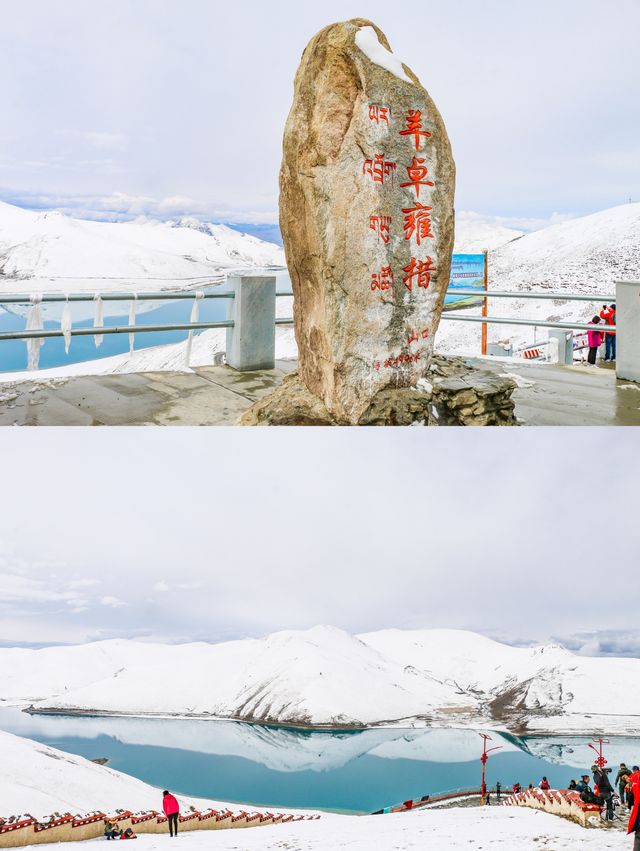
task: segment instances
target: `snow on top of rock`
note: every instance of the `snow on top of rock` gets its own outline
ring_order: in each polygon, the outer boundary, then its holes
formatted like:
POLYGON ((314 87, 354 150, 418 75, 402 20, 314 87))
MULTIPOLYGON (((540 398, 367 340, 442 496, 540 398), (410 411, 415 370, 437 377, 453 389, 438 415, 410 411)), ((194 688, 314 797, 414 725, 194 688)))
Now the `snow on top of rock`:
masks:
POLYGON ((370 61, 388 71, 402 81, 413 84, 413 81, 408 77, 400 60, 381 43, 375 30, 372 26, 363 26, 357 32, 355 38, 355 43, 359 48, 370 60, 370 61))

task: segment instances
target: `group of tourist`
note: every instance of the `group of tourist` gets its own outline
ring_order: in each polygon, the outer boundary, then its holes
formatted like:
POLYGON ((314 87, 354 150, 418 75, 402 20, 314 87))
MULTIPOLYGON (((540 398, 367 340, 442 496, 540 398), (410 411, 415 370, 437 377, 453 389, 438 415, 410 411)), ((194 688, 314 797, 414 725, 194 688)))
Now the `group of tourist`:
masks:
MULTIPOLYGON (((163 810, 167 818, 170 837, 178 836, 178 820, 180 808, 177 799, 167 790, 163 790, 163 810)), ((117 839, 122 840, 136 839, 137 836, 131 827, 121 831, 117 822, 112 820, 105 820, 104 834, 108 841, 117 839)))
MULTIPOLYGON (((587 363, 595 367, 597 354, 598 350, 604 341, 605 345, 605 355, 603 359, 606 362, 612 362, 616 360, 616 333, 605 333, 592 329, 587 332, 588 340, 588 354, 587 363)), ((607 326, 616 326, 616 304, 607 305, 605 304, 599 314, 594 316, 591 324, 598 325, 602 322, 607 326)))
MULTIPOLYGON (((621 762, 613 782, 609 776, 613 769, 600 767, 596 764, 591 766, 593 788, 590 784, 590 774, 582 774, 580 781, 571 780, 567 788, 578 793, 582 801, 595 804, 605 809, 604 820, 614 820, 614 806, 618 805, 627 809, 630 814, 628 829, 629 834, 635 833, 634 851, 640 851, 640 766, 634 764, 630 769, 625 762, 621 762)), ((548 791, 551 787, 547 777, 543 776, 538 786, 541 791, 548 791)), ((502 787, 499 781, 495 786, 497 800, 501 799, 502 787)), ((514 783, 512 789, 515 795, 523 790, 520 783, 514 783)), ((486 795, 486 803, 491 803, 490 795, 486 795)), ((533 784, 529 784, 528 789, 534 789, 533 784)))

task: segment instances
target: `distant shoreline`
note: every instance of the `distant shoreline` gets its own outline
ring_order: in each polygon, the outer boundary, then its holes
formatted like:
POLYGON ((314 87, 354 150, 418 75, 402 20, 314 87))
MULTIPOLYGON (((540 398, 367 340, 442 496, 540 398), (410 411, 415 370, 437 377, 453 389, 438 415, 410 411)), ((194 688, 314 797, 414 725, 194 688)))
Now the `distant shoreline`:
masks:
POLYGON ((489 730, 502 733, 518 739, 536 738, 589 737, 595 735, 600 735, 624 738, 640 738, 640 716, 610 716, 618 718, 638 718, 637 727, 629 731, 618 731, 600 726, 589 728, 566 730, 529 730, 523 725, 511 730, 502 723, 447 724, 437 721, 415 718, 385 720, 367 724, 315 724, 307 722, 282 721, 249 717, 221 716, 206 713, 188 714, 153 712, 128 712, 93 709, 67 709, 42 707, 42 708, 14 706, 29 715, 72 717, 123 718, 154 720, 208 721, 227 722, 296 731, 335 733, 358 733, 376 729, 398 729, 413 730, 436 729, 467 730, 489 730))

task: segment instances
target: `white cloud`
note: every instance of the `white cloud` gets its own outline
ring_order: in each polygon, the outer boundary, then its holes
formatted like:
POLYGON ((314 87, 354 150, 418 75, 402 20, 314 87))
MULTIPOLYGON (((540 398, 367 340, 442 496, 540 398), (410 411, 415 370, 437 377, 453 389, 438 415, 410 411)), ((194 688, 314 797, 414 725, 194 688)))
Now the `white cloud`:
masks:
POLYGON ((168 592, 170 587, 163 579, 153 586, 153 590, 162 593, 168 592))
POLYGON ((122 608, 130 605, 119 598, 112 596, 105 596, 100 599, 100 604, 104 606, 115 608, 122 608))

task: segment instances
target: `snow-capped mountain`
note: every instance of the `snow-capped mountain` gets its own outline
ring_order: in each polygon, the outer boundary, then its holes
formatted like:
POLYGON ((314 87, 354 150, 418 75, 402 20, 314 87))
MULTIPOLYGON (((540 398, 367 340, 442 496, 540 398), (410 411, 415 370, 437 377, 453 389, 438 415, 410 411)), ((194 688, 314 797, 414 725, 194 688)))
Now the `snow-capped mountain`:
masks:
POLYGON ((598 730, 632 733, 640 731, 639 659, 581 658, 558 646, 515 648, 469 632, 451 630, 385 631, 354 636, 333 627, 317 627, 310 630, 280 632, 262 638, 220 643, 165 646, 119 640, 39 650, 0 649, 0 696, 5 705, 33 705, 37 711, 212 717, 320 727, 401 726, 494 727, 518 734, 540 732, 588 733, 598 730), (167 667, 172 670, 172 690, 165 689, 167 667))
POLYGON ((65 292, 123 290, 138 291, 196 287, 203 280, 214 278, 233 269, 284 267, 284 254, 281 248, 223 225, 202 224, 190 219, 165 223, 149 220, 126 223, 107 223, 75 219, 57 212, 37 213, 0 202, 0 289, 13 292, 61 291, 65 292))
POLYGON ((481 253, 485 250, 492 251, 523 236, 525 232, 497 224, 488 222, 481 216, 475 213, 463 211, 456 213, 455 224, 455 236, 454 253, 481 253))

